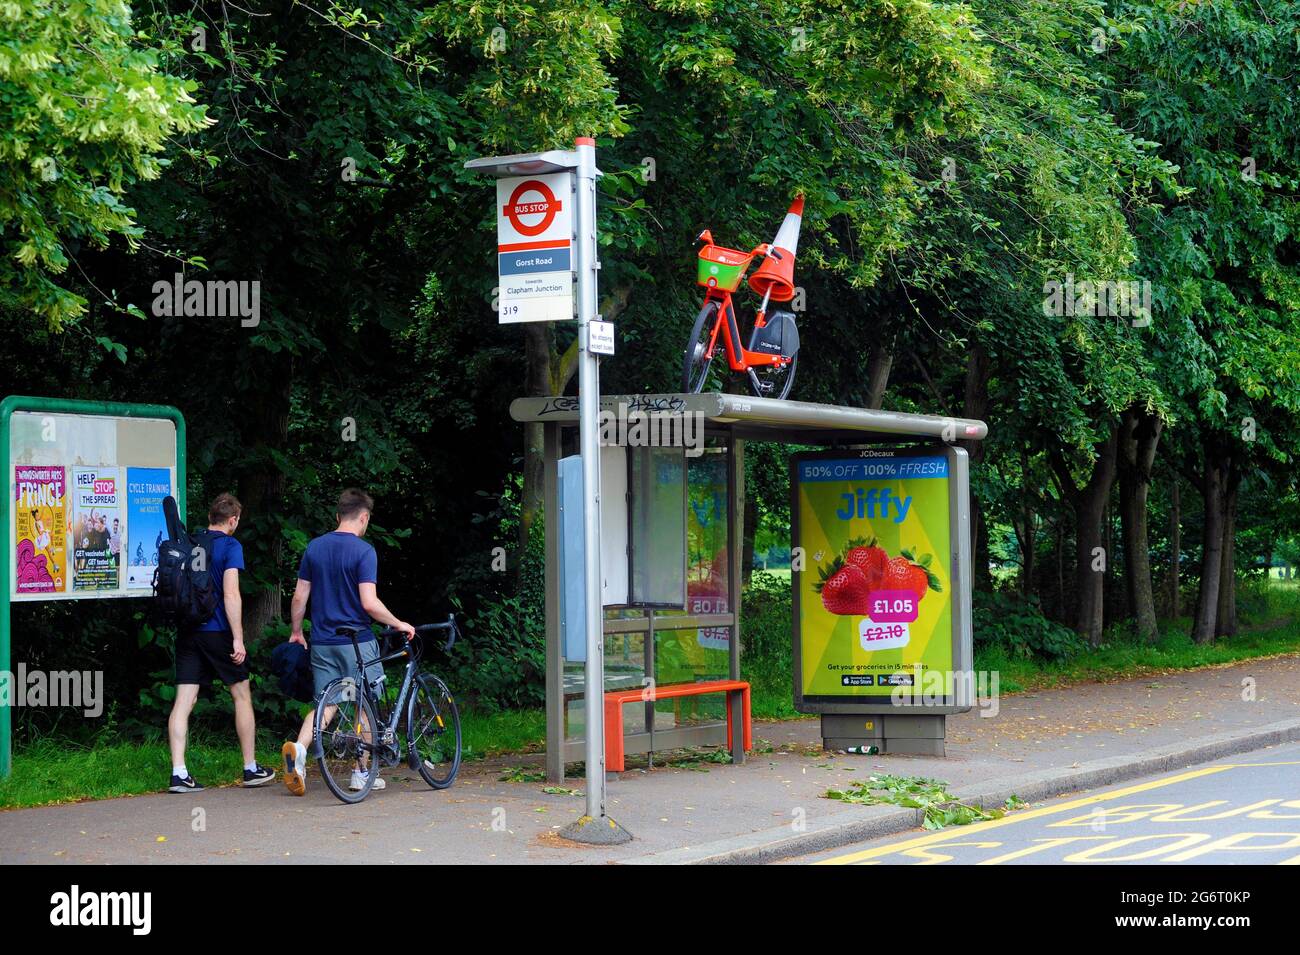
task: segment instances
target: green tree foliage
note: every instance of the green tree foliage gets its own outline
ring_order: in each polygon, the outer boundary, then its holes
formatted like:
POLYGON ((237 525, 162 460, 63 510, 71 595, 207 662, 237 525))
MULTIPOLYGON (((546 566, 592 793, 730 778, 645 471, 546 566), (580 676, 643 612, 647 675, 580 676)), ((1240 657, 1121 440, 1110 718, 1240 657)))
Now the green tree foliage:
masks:
POLYGON ((1300 274, 1296 254, 1300 213, 1296 159, 1300 151, 1297 106, 1284 78, 1300 67, 1300 11, 1291 3, 1220 2, 1167 6, 1120 4, 1117 13, 1141 24, 1116 54, 1115 73, 1125 84, 1108 98, 1116 112, 1160 145, 1161 154, 1179 169, 1178 184, 1134 218, 1134 231, 1142 245, 1145 269, 1158 290, 1153 364, 1174 413, 1172 461, 1200 487, 1207 515, 1202 542, 1202 586, 1193 629, 1198 640, 1236 631, 1234 530, 1242 481, 1294 486, 1293 467, 1300 445, 1295 426, 1300 407, 1300 274))
MULTIPOLYGON (((462 167, 471 156, 569 146, 578 134, 599 138, 602 312, 619 323, 619 355, 602 369, 607 392, 672 391, 697 303, 692 240, 704 228, 737 249, 769 240, 792 196, 807 197, 798 264, 803 348, 795 398, 988 419, 990 440, 972 447, 981 619, 1016 622, 997 639, 1026 654, 1060 655, 1126 621, 1147 633, 1186 581, 1202 640, 1234 628, 1233 586, 1300 533, 1294 476, 1300 384, 1296 234, 1296 5, 1275 0, 1133 3, 1096 0, 643 0, 523 0, 345 5, 273 0, 252 7, 159 1, 137 6, 20 2, 0 5, 0 106, 12 120, 0 135, 0 212, 6 250, 0 269, 0 359, 43 392, 177 403, 190 421, 194 500, 230 487, 245 501, 250 629, 274 629, 303 544, 330 524, 332 496, 354 482, 373 489, 385 598, 410 620, 433 617, 457 599, 472 623, 456 676, 485 705, 535 702, 540 624, 534 543, 541 472, 537 438, 507 418, 512 397, 573 391, 575 334, 566 326, 498 327, 493 309, 491 186, 462 167), (155 284, 176 274, 261 282, 260 323, 144 314, 155 284), (1060 290, 1149 282, 1151 314, 1115 313, 1084 293, 1067 308, 1060 290), (508 548, 508 573, 491 569, 493 547, 508 548), (76 338, 50 331, 80 314, 76 338)), ((754 454, 747 477, 756 550, 775 554, 788 514, 780 449, 754 454)), ((25 609, 32 634, 63 626, 80 608, 25 609)), ((165 673, 161 647, 150 642, 135 673, 165 673)))
POLYGON ((170 160, 163 154, 170 139, 205 128, 205 107, 194 100, 195 84, 160 70, 158 53, 147 35, 137 33, 128 4, 122 0, 85 0, 69 3, 46 0, 6 0, 0 7, 0 202, 0 309, 36 313, 56 330, 85 312, 86 296, 62 278, 83 249, 104 249, 117 237, 135 249, 143 233, 123 195, 132 184, 157 179, 170 160))

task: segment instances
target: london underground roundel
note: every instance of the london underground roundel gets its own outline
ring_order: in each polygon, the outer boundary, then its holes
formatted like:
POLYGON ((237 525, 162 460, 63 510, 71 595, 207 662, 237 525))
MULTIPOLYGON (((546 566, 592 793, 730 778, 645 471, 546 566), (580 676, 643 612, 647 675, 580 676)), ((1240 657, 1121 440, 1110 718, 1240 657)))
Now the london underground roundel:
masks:
POLYGON ((537 179, 529 179, 520 183, 515 187, 502 211, 515 230, 524 236, 537 236, 547 231, 555 221, 557 215, 563 208, 562 201, 556 197, 547 183, 537 179))

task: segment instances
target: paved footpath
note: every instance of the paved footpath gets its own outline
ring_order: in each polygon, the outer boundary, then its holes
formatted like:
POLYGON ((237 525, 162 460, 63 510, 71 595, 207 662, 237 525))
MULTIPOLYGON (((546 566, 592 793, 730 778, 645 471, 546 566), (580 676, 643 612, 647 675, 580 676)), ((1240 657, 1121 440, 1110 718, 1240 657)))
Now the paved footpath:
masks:
POLYGON ((1300 738, 1300 653, 1231 666, 1003 697, 996 716, 984 719, 976 710, 949 720, 949 758, 835 756, 821 751, 817 719, 755 724, 757 751, 741 766, 700 763, 697 768, 634 769, 609 777, 609 813, 637 837, 627 846, 597 849, 574 847, 554 834, 583 811, 581 796, 543 793, 544 783, 502 782, 503 772, 513 768, 541 769, 541 756, 516 756, 466 765, 453 789, 435 793, 407 770, 390 770, 389 787, 356 806, 343 806, 314 778, 304 798, 291 797, 278 782, 262 789, 214 788, 193 796, 153 795, 0 813, 0 863, 317 863, 361 860, 379 863, 559 863, 749 861, 808 853, 904 830, 915 824, 914 812, 893 807, 852 806, 820 797, 827 790, 877 771, 939 778, 967 799, 979 792, 996 801, 1012 790, 1035 801, 1063 792, 1084 789, 1300 738))

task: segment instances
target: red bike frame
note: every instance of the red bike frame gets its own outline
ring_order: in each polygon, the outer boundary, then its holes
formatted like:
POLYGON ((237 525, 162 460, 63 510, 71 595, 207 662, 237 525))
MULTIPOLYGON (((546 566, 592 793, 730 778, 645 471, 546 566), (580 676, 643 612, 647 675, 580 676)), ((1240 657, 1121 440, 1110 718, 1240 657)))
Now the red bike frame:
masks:
MULTIPOLYGON (((717 316, 714 321, 705 355, 705 360, 711 360, 715 354, 719 335, 725 323, 727 329, 724 344, 730 368, 736 372, 746 372, 752 367, 768 366, 783 367, 791 361, 790 357, 778 354, 750 351, 743 346, 733 304, 731 291, 715 286, 707 288, 705 302, 714 301, 718 303, 717 316)), ((774 255, 780 257, 768 244, 761 244, 743 256, 742 276, 747 271, 755 255, 774 255)), ((754 329, 763 328, 766 323, 766 311, 770 294, 770 286, 755 316, 754 329)), ((699 238, 708 244, 708 249, 726 250, 713 244, 710 232, 706 230, 699 238)))

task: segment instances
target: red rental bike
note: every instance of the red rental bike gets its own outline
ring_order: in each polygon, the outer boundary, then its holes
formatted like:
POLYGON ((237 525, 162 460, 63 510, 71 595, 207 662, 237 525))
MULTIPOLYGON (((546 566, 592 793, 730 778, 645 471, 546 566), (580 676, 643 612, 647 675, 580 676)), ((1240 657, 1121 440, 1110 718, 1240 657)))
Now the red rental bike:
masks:
POLYGON ((685 351, 682 384, 686 393, 700 393, 708 381, 714 358, 724 348, 731 371, 746 373, 753 393, 759 397, 786 398, 791 391, 796 373, 799 342, 794 313, 779 309, 767 314, 769 301, 790 301, 794 296, 793 267, 803 201, 797 198, 773 244, 760 244, 747 253, 714 244, 710 230, 703 231, 696 241, 705 243, 698 256, 697 283, 707 290, 685 351), (732 295, 744 279, 753 260, 760 255, 766 259, 748 279, 752 289, 764 297, 755 316, 748 347, 743 347, 732 295))

